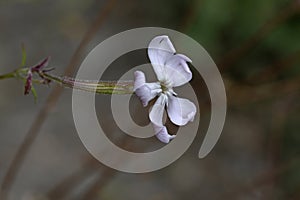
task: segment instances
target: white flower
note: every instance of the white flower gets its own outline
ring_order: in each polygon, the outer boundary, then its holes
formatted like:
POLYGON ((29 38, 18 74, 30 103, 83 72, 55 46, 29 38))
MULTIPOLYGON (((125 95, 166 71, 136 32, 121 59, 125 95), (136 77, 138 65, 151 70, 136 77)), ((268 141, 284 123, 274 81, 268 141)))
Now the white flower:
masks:
POLYGON ((172 122, 177 125, 182 126, 193 120, 196 113, 196 107, 192 102, 186 99, 178 98, 176 93, 173 91, 173 87, 177 87, 189 82, 192 78, 192 74, 188 66, 187 62, 192 62, 189 58, 181 54, 177 54, 174 47, 168 37, 169 36, 157 36, 150 42, 148 50, 148 55, 158 80, 158 82, 146 83, 144 72, 138 71, 134 72, 135 77, 134 88, 135 93, 140 99, 144 107, 147 106, 149 101, 158 96, 158 98, 155 103, 150 112, 149 117, 154 129, 156 135, 159 140, 165 143, 170 143, 168 142, 176 136, 174 135, 170 135, 163 123, 163 115, 165 106, 169 117, 172 122))

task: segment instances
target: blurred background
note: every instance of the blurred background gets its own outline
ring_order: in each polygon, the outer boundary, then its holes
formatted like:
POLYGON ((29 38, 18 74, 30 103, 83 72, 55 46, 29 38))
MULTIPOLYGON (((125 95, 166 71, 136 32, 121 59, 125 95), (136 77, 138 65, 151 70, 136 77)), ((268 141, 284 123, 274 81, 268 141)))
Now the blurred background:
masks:
MULTIPOLYGON (((55 67, 55 73, 72 75, 77 70, 85 56, 100 42, 115 34, 128 29, 147 26, 164 27, 183 32, 196 40, 206 49, 217 64, 224 79, 228 100, 228 111, 224 130, 219 141, 211 153, 205 159, 198 159, 197 155, 210 117, 210 104, 205 86, 199 85, 201 117, 200 130, 193 144, 183 156, 171 165, 161 170, 145 174, 127 174, 110 169, 100 163, 91 156, 84 147, 77 134, 72 117, 70 89, 59 90, 54 84, 37 86, 38 100, 35 104, 32 96, 23 96, 23 82, 15 80, 0 80, 0 166, 1 200, 50 200, 69 199, 73 200, 116 199, 148 200, 183 199, 300 199, 300 98, 300 1, 282 0, 226 0, 164 0, 160 1, 132 0, 123 1, 111 0, 67 0, 61 1, 39 0, 1 0, 0 7, 0 74, 8 73, 21 65, 21 43, 25 45, 27 56, 27 65, 33 65, 45 57, 51 55, 50 67, 55 67)), ((103 95, 97 97, 98 111, 109 104, 110 97, 103 95)), ((120 66, 138 62, 137 57, 129 55, 120 66)), ((159 144, 154 138, 147 143, 148 147, 159 144)), ((108 127, 113 123, 108 116, 105 122, 108 127)), ((135 145, 144 147, 134 140, 135 145)), ((129 143, 130 149, 136 149, 129 143)), ((124 145, 121 139, 119 146, 124 145)), ((144 56, 146 52, 139 52, 144 56)))

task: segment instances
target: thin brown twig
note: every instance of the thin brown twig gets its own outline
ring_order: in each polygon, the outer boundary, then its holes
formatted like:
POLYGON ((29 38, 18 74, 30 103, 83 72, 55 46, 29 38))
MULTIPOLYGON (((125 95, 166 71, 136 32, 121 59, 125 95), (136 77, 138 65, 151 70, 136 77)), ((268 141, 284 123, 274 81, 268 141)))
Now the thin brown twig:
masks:
POLYGON ((110 168, 106 167, 98 175, 97 179, 88 189, 83 195, 81 198, 83 200, 89 199, 93 199, 95 197, 100 194, 103 189, 112 179, 116 174, 115 170, 114 170, 110 168))
POLYGON ((288 170, 292 167, 294 163, 299 161, 299 158, 297 157, 293 159, 292 159, 288 162, 281 165, 271 170, 267 170, 261 174, 260 174, 251 181, 244 185, 242 185, 238 188, 237 188, 233 191, 231 191, 225 194, 222 194, 222 199, 239 199, 237 198, 241 195, 249 194, 259 187, 269 184, 273 182, 273 178, 274 176, 278 176, 288 170))
MULTIPOLYGON (((83 196, 82 200, 83 199, 90 199, 94 197, 101 192, 101 190, 106 184, 109 181, 114 177, 115 173, 114 171, 108 168, 104 168, 104 169, 99 177, 83 196)), ((186 25, 187 21, 186 18, 183 22, 183 28, 184 30, 187 26, 186 25)), ((287 16, 282 17, 282 13, 280 13, 281 20, 284 21, 287 16)), ((272 28, 273 25, 275 28, 275 23, 268 26, 270 27, 264 27, 265 29, 268 28, 272 28)), ((194 17, 193 13, 192 15, 188 15, 187 18, 190 19, 194 17)), ((279 20, 275 18, 276 23, 278 23, 278 24, 280 23, 276 21, 279 20)), ((265 31, 267 32, 266 29, 265 31)), ((274 21, 272 22, 274 23, 274 21)))
MULTIPOLYGON (((46 196, 46 197, 50 199, 59 200, 63 199, 72 193, 73 190, 89 176, 84 176, 84 175, 92 173, 96 171, 100 171, 101 167, 103 169, 101 173, 106 175, 99 177, 100 180, 97 179, 95 183, 87 190, 83 196, 91 196, 91 192, 95 190, 91 188, 97 187, 93 185, 97 185, 98 192, 104 186, 106 182, 115 175, 115 171, 111 170, 107 166, 99 165, 98 161, 97 164, 95 160, 93 157, 89 157, 81 167, 80 169, 65 178, 57 185, 52 189, 50 190, 46 196)), ((119 146, 126 147, 128 146, 129 139, 130 138, 126 137, 120 139, 120 142, 119 146)))
MULTIPOLYGON (((104 167, 102 171, 98 176, 96 180, 84 193, 81 198, 82 200, 91 199, 96 196, 96 195, 101 193, 102 190, 111 179, 116 176, 117 172, 116 174, 117 171, 105 166, 101 165, 103 167, 104 167)), ((129 137, 123 137, 120 139, 120 143, 119 145, 124 148, 129 147, 129 144, 132 148, 132 144, 129 143, 130 139, 129 137)), ((122 162, 121 160, 120 162, 122 162)))
POLYGON ((255 103, 260 101, 265 100, 272 98, 277 98, 282 96, 300 91, 300 81, 299 77, 294 77, 293 79, 274 82, 273 83, 263 84, 259 86, 254 86, 256 87, 240 84, 231 83, 231 86, 228 87, 227 92, 229 101, 227 102, 232 106, 240 106, 242 105, 255 103))
MULTIPOLYGON (((85 194, 84 197, 91 197, 99 193, 108 181, 114 176, 116 172, 114 171, 108 171, 107 174, 106 173, 106 167, 102 173, 106 174, 103 178, 103 176, 99 176, 95 183, 91 186, 85 194)), ((263 97, 256 97, 256 101, 264 100, 265 99, 270 97, 268 95, 274 95, 275 94, 278 96, 282 96, 291 92, 298 88, 299 92, 300 90, 300 85, 294 82, 289 83, 289 81, 287 81, 282 88, 288 88, 283 90, 279 92, 273 92, 276 91, 278 87, 276 86, 281 85, 282 85, 282 82, 273 85, 272 87, 273 89, 266 95, 261 96, 263 97), (291 90, 290 85, 294 86, 298 85, 297 87, 291 90)), ((76 179, 76 181, 72 182, 72 186, 68 186, 65 188, 66 187, 57 186, 54 188, 61 188, 57 190, 56 189, 52 191, 48 197, 53 197, 55 196, 57 198, 49 198, 52 199, 63 199, 60 197, 64 197, 69 193, 70 193, 72 188, 73 188, 83 180, 81 179, 85 179, 87 177, 81 176, 80 178, 76 179), (56 191, 54 193, 59 196, 52 195, 54 191, 56 191)), ((88 167, 84 164, 82 168, 77 173, 82 174, 80 173, 84 173, 91 167, 88 167)), ((69 177, 65 178, 67 179, 61 182, 64 183, 70 183, 69 179, 70 180, 74 180, 73 177, 74 179, 75 174, 74 174, 69 177)), ((250 90, 247 94, 251 95, 244 98, 250 100, 251 98, 249 97, 253 95, 250 90)), ((91 168, 92 171, 98 170, 100 170, 95 168, 91 168)), ((243 89, 242 87, 241 91, 245 91, 244 87, 243 89)), ((296 78, 295 81, 300 82, 296 78)), ((121 141, 125 142, 127 141, 123 140, 121 141)), ((230 104, 233 105, 237 105, 235 104, 230 104)), ((62 185, 66 185, 68 184, 64 184, 62 185)), ((92 164, 91 162, 89 165, 92 164)), ((252 103, 252 101, 249 102, 252 103)))
POLYGON ((252 84, 261 84, 261 82, 268 82, 272 81, 282 73, 286 70, 292 67, 293 65, 294 64, 300 61, 300 50, 297 51, 287 56, 276 61, 272 64, 263 68, 263 70, 250 76, 246 78, 246 82, 248 82, 252 84))
POLYGON ((52 199, 57 200, 64 199, 72 190, 76 185, 95 171, 98 165, 98 162, 94 161, 96 160, 90 156, 89 156, 80 169, 65 178, 58 184, 46 194, 47 199, 52 199))
POLYGON ((297 104, 298 103, 299 93, 295 93, 297 94, 285 95, 283 99, 280 99, 276 101, 272 107, 272 112, 270 120, 271 120, 270 126, 270 131, 272 135, 272 137, 269 142, 269 145, 267 145, 268 150, 270 159, 274 166, 277 166, 278 162, 282 159, 280 157, 282 149, 282 142, 284 134, 284 126, 289 118, 288 118, 291 113, 297 104))
MULTIPOLYGON (((276 99, 272 107, 270 118, 270 128, 268 132, 270 136, 268 140, 266 145, 267 159, 269 163, 271 169, 275 169, 282 164, 281 159, 283 147, 282 141, 285 133, 284 128, 287 121, 288 117, 291 112, 295 107, 295 103, 296 103, 299 96, 298 94, 293 94, 291 95, 287 95, 280 99, 276 99)), ((279 183, 280 177, 278 174, 274 174, 269 178, 273 180, 269 184, 272 189, 265 194, 270 198, 274 199, 276 192, 276 187, 279 183)))
POLYGON ((190 3, 185 11, 185 12, 181 20, 181 23, 179 25, 179 29, 184 32, 187 30, 194 21, 197 15, 198 9, 200 6, 202 2, 202 0, 192 0, 194 1, 190 3))
MULTIPOLYGON (((62 94, 63 88, 59 86, 55 86, 49 95, 44 105, 39 112, 26 135, 24 140, 18 149, 16 154, 12 161, 4 178, 3 182, 1 186, 1 199, 5 200, 8 196, 14 182, 15 182, 16 176, 23 162, 38 134, 42 125, 45 121, 48 114, 51 110, 56 104, 61 94, 62 94)), ((108 16, 112 10, 117 0, 108 0, 105 6, 100 9, 99 13, 91 27, 86 33, 81 41, 64 72, 64 75, 71 76, 74 72, 80 60, 80 57, 83 52, 85 48, 97 32, 100 27, 108 16)))
POLYGON ((295 188, 293 195, 292 193, 288 198, 290 200, 299 200, 300 198, 300 186, 298 186, 296 190, 295 188))
POLYGON ((255 33, 245 41, 243 42, 239 45, 231 50, 220 59, 218 63, 217 63, 221 70, 225 70, 230 66, 231 66, 244 56, 264 38, 273 30, 285 21, 299 12, 300 4, 297 0, 293 0, 288 6, 279 12, 273 17, 269 20, 255 33))
MULTIPOLYGON (((28 146, 28 148, 23 148, 23 152, 25 149, 25 151, 24 155, 17 159, 20 163, 16 162, 15 164, 20 166, 22 162, 22 158, 23 160, 27 151, 28 153, 29 147, 34 140, 35 136, 36 137, 42 123, 45 121, 47 114, 55 104, 57 101, 62 91, 61 87, 56 87, 49 96, 49 97, 45 105, 46 105, 45 110, 41 110, 41 114, 37 115, 39 116, 33 125, 29 132, 29 136, 25 138, 24 143, 23 143, 25 147, 28 146), (51 95, 51 94, 55 94, 56 95, 51 95)), ((89 42, 87 41, 91 40, 88 38, 93 36, 88 36, 84 38, 87 40, 85 42, 84 39, 83 39, 77 50, 72 58, 72 60, 69 65, 65 72, 66 75, 71 75, 74 71, 75 67, 78 62, 81 51, 80 49, 83 49, 85 45, 84 44, 89 42)), ((99 179, 91 188, 88 192, 87 191, 88 196, 95 193, 96 190, 99 191, 99 188, 103 187, 108 180, 110 180, 110 178, 115 173, 111 172, 107 174, 105 173, 105 178, 99 179)), ((22 149, 22 144, 20 149, 22 149)), ((107 170, 102 171, 104 172, 107 170)), ((241 53, 243 52, 242 50, 241 53)))
MULTIPOLYGON (((64 180, 57 186, 52 190, 48 193, 48 198, 53 199, 62 199, 70 193, 71 193, 72 189, 76 187, 81 181, 87 177, 85 176, 81 176, 80 174, 85 174, 91 169, 93 171, 100 170, 90 166, 95 164, 92 163, 94 162, 86 162, 89 164, 84 164, 83 166, 80 170, 68 177, 64 180), (79 175, 78 176, 75 174, 79 174, 79 175), (68 184, 71 183, 71 185, 68 184)), ((99 193, 109 180, 115 175, 115 171, 111 171, 108 169, 107 174, 106 173, 106 168, 101 172, 107 175, 104 176, 99 176, 95 182, 88 190, 83 196, 86 197, 91 197, 99 193)), ((295 89, 290 90, 290 84, 294 87, 295 85, 299 86, 295 88, 299 90, 300 90, 299 84, 296 84, 294 82, 290 83, 287 81, 284 85, 286 85, 281 87, 286 88, 287 88, 287 90, 283 90, 278 93, 273 92, 278 89, 277 85, 282 85, 282 82, 275 84, 272 86, 273 90, 267 94, 271 95, 275 94, 279 96, 281 95, 282 96, 289 93, 295 89)), ((256 101, 263 100, 269 97, 267 96, 269 95, 263 95, 263 97, 258 97, 257 96, 256 101)), ((250 90, 247 94, 252 96, 253 94, 250 90)), ((121 141, 125 143, 121 146, 126 145, 126 139, 121 141)), ((245 99, 251 99, 248 95, 245 99)), ((241 91, 245 91, 244 87, 243 89, 242 87, 241 91)), ((295 79, 295 81, 297 80, 299 79, 295 79)))

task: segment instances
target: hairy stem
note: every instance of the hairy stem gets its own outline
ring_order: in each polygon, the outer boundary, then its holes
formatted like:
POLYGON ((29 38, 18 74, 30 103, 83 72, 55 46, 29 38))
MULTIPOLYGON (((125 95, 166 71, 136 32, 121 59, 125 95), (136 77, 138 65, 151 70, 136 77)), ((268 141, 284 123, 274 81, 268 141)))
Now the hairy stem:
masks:
POLYGON ((0 76, 0 80, 12 78, 16 77, 15 76, 15 72, 12 72, 7 74, 1 75, 0 76))
MULTIPOLYGON (((37 115, 30 128, 26 134, 23 142, 22 142, 8 169, 4 176, 3 181, 1 186, 0 184, 0 199, 6 200, 16 179, 17 174, 27 155, 41 128, 46 119, 49 112, 56 104, 59 98, 63 91, 61 87, 55 86, 49 95, 45 103, 40 110, 37 115)), ((80 57, 82 53, 88 44, 96 34, 99 29, 114 9, 113 9, 116 4, 116 0, 107 0, 104 5, 99 11, 96 18, 87 31, 83 37, 80 43, 72 57, 67 67, 64 72, 65 75, 71 76, 74 72, 76 67, 80 61, 80 57)))
POLYGON ((112 81, 103 81, 79 80, 68 77, 61 77, 44 73, 41 75, 43 76, 50 80, 61 84, 65 87, 67 87, 80 90, 102 94, 132 94, 133 92, 133 81, 118 81, 120 82, 112 81))
MULTIPOLYGON (((39 75, 45 79, 58 83, 65 87, 90 92, 94 92, 100 94, 131 94, 135 91, 133 91, 133 86, 134 82, 132 81, 106 81, 84 80, 78 80, 70 77, 64 76, 62 77, 44 72, 40 72, 39 75)), ((24 68, 22 68, 6 74, 2 75, 0 75, 0 80, 11 78, 17 78, 26 80, 25 79, 26 72, 30 69, 24 68)), ((46 83, 41 80, 35 79, 32 79, 33 83, 38 84, 44 84, 46 83)))

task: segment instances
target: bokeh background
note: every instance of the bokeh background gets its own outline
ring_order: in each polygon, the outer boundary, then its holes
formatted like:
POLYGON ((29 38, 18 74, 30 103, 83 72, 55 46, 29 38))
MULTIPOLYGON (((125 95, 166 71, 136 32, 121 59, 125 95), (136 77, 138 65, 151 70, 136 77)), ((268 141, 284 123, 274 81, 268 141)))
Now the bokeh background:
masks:
MULTIPOLYGON (((38 100, 35 104, 32 96, 23 96, 23 82, 15 80, 0 80, 0 166, 1 200, 10 199, 14 200, 103 199, 161 200, 170 199, 294 199, 300 199, 300 111, 300 36, 300 1, 284 0, 225 0, 164 0, 160 1, 132 0, 121 1, 113 0, 67 0, 61 1, 39 0, 1 0, 0 5, 0 74, 5 74, 21 65, 21 43, 25 45, 28 65, 32 65, 47 56, 51 56, 50 66, 55 67, 55 74, 63 74, 66 68, 69 75, 79 67, 81 62, 92 48, 108 37, 128 29, 147 26, 165 27, 183 32, 198 41, 206 49, 217 64, 224 80, 228 97, 228 109, 226 123, 221 138, 212 152, 205 159, 198 159, 197 154, 203 138, 210 114, 209 99, 204 86, 199 85, 201 117, 203 121, 197 137, 193 144, 183 156, 170 166, 159 171, 139 175, 122 173, 108 168, 92 158, 82 144, 75 130, 71 108, 71 89, 63 89, 61 94, 54 84, 49 87, 43 85, 37 86, 38 100), (16 155, 22 156, 16 159, 16 155)), ((108 96, 97 96, 98 108, 109 105, 108 96)), ((129 66, 139 58, 129 55, 122 64, 129 66)), ((158 144, 154 138, 149 142, 147 148, 158 144)), ((113 123, 108 117, 105 122, 108 126, 113 123)), ((126 146, 135 149, 129 142, 126 146)), ((138 148, 143 146, 134 141, 138 148)), ((125 144, 119 140, 120 146, 125 144)))

